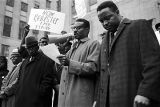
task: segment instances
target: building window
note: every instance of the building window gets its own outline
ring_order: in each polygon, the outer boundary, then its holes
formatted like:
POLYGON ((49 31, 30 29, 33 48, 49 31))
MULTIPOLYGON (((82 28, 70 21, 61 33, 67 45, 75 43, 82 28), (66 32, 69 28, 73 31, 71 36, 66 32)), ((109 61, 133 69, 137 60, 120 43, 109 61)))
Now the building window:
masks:
POLYGON ((35 4, 34 7, 35 9, 39 9, 40 5, 39 7, 39 4, 35 4))
POLYGON ((46 0, 46 8, 50 9, 51 7, 51 1, 50 0, 46 0))
POLYGON ((26 22, 22 21, 20 21, 19 26, 19 34, 18 39, 20 39, 21 40, 23 36, 24 30, 24 28, 26 24, 26 22))
POLYGON ((1 44, 1 55, 4 56, 8 57, 9 55, 9 45, 7 45, 1 44))
POLYGON ((3 34, 5 36, 10 37, 11 30, 12 22, 12 18, 7 16, 4 17, 4 21, 3 34))
POLYGON ((97 3, 97 0, 89 0, 89 5, 91 6, 97 3))
POLYGON ((76 15, 75 2, 75 0, 73 0, 72 3, 72 15, 76 15))
POLYGON ((28 10, 28 4, 23 2, 21 2, 21 9, 22 11, 27 12, 28 10))
POLYGON ((59 1, 56 1, 57 5, 57 11, 60 12, 61 10, 61 0, 57 0, 59 1))
POLYGON ((6 5, 13 7, 14 7, 14 0, 7 0, 6 5))

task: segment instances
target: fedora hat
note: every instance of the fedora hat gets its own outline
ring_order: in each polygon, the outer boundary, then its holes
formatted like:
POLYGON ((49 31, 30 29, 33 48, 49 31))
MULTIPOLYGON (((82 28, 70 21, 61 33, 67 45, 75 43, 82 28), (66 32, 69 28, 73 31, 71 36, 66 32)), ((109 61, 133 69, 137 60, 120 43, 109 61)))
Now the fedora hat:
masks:
POLYGON ((31 33, 34 31, 30 30, 25 38, 25 45, 22 46, 25 46, 27 48, 32 48, 30 47, 38 46, 38 41, 36 37, 31 33))
POLYGON ((30 48, 33 47, 38 46, 38 42, 35 36, 27 36, 25 39, 25 46, 26 48, 30 48))

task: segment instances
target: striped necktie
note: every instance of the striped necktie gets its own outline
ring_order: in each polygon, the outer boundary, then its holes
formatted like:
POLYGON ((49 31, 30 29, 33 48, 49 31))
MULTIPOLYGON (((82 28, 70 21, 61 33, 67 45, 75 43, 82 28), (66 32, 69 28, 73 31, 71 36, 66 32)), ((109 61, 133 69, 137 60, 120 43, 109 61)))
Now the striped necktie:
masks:
POLYGON ((111 45, 114 39, 114 33, 112 32, 110 32, 109 42, 110 40, 109 44, 110 42, 110 46, 111 45))

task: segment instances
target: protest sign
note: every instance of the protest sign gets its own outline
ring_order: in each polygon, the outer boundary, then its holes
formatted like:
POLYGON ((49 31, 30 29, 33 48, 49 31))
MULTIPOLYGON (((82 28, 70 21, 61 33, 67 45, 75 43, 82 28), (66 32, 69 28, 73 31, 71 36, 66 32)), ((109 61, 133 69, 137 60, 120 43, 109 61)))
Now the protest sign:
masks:
POLYGON ((55 33, 60 34, 63 29, 64 26, 65 14, 63 13, 51 10, 39 9, 31 9, 29 20, 28 24, 30 25, 30 29, 32 29, 46 31, 55 33))

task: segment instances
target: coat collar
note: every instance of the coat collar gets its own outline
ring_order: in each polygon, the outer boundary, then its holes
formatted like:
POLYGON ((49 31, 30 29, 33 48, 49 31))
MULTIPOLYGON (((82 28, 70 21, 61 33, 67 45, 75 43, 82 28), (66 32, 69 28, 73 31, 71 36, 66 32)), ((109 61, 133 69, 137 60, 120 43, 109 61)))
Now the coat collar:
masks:
POLYGON ((89 40, 89 39, 90 38, 86 37, 79 40, 79 41, 83 43, 89 40))
POLYGON ((110 52, 117 39, 120 35, 122 31, 123 31, 126 26, 126 25, 131 23, 131 20, 130 20, 126 18, 124 18, 122 22, 120 24, 117 30, 117 32, 113 41, 111 45, 110 50, 110 52))
POLYGON ((70 58, 74 50, 78 48, 77 47, 80 45, 77 46, 78 43, 81 43, 79 44, 87 42, 89 40, 91 40, 87 37, 86 37, 82 39, 80 39, 80 40, 75 42, 72 46, 70 50, 68 55, 69 57, 70 58))
POLYGON ((33 61, 38 61, 41 57, 43 54, 42 52, 38 52, 38 53, 35 57, 31 57, 33 58, 30 57, 28 59, 28 63, 35 62, 33 61), (30 59, 30 58, 31 58, 31 61, 30 59))

